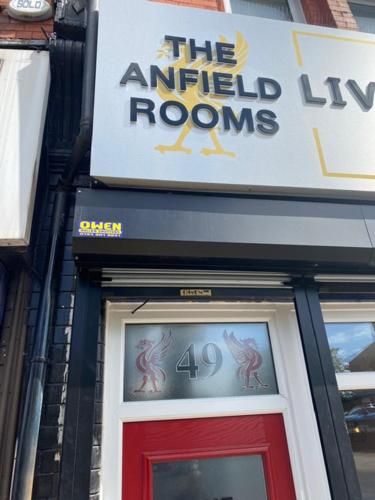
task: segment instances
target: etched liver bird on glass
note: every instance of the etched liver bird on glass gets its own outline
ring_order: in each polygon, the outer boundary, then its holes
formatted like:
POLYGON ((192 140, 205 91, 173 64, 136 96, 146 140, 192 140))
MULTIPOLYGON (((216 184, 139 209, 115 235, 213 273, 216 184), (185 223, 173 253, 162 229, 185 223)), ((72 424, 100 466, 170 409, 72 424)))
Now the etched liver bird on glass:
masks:
POLYGON ((256 341, 252 338, 240 339, 240 340, 236 338, 233 332, 229 334, 225 330, 223 336, 225 342, 233 357, 239 366, 237 370, 237 376, 239 380, 243 380, 244 382, 243 388, 247 389, 256 388, 265 388, 269 386, 263 383, 259 377, 258 370, 261 366, 263 362, 262 356, 257 349, 256 341), (250 379, 252 376, 255 380, 257 385, 255 386, 250 384, 250 379))
POLYGON ((140 340, 136 347, 136 348, 143 351, 136 357, 136 367, 143 375, 143 379, 139 388, 133 392, 146 392, 147 384, 150 387, 149 392, 161 392, 157 384, 166 380, 166 374, 160 365, 167 355, 168 350, 172 342, 172 333, 171 331, 167 334, 163 333, 160 341, 156 343, 152 340, 146 339, 140 340))

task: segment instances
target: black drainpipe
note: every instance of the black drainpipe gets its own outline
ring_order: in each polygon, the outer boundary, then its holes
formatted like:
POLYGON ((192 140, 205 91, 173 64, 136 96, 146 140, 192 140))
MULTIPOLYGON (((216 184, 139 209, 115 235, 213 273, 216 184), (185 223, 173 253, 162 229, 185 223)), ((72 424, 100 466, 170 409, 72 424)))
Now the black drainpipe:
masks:
POLYGON ((67 197, 81 161, 89 150, 91 145, 95 83, 96 59, 98 20, 98 0, 88 0, 87 7, 87 22, 84 59, 82 101, 80 131, 75 141, 70 158, 58 183, 54 206, 50 241, 48 266, 44 279, 40 302, 34 343, 30 365, 25 402, 21 417, 21 424, 11 498, 13 500, 31 500, 32 494, 38 439, 42 409, 49 342, 49 333, 52 315, 53 299, 53 280, 59 239, 65 224, 67 197))

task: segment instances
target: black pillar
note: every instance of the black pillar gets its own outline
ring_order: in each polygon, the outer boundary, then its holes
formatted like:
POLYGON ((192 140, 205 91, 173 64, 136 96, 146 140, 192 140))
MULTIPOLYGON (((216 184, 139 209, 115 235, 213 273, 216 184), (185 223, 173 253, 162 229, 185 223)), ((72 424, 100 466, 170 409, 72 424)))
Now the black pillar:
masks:
POLYGON ((332 500, 361 500, 362 498, 349 437, 345 427, 344 413, 339 393, 321 309, 318 291, 314 284, 310 285, 295 285, 295 305, 308 373, 312 396, 316 414, 331 492, 332 500))
POLYGON ((83 273, 77 276, 77 282, 72 333, 64 429, 59 498, 65 500, 88 500, 90 490, 90 470, 93 439, 93 434, 98 338, 101 308, 101 291, 100 286, 91 284, 88 273, 83 273))

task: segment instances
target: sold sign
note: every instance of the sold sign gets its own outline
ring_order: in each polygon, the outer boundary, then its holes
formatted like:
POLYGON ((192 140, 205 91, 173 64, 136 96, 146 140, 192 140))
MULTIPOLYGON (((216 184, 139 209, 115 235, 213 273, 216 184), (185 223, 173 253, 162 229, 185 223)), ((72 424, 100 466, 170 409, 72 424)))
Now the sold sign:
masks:
POLYGON ((52 16, 52 8, 50 4, 45 0, 11 0, 7 9, 8 15, 16 19, 23 20, 44 20, 52 16))

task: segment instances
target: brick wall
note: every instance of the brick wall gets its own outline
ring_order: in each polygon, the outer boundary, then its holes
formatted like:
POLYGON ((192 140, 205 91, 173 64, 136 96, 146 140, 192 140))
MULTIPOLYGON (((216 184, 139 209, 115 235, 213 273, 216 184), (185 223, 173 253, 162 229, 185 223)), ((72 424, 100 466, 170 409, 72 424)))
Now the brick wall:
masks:
POLYGON ((152 0, 161 3, 166 3, 178 5, 188 7, 193 7, 211 10, 218 10, 223 11, 224 7, 223 0, 152 0))
POLYGON ((42 25, 49 34, 53 31, 53 19, 43 21, 23 22, 13 19, 6 14, 6 8, 9 3, 9 0, 0 0, 0 40, 8 39, 12 40, 16 39, 21 40, 33 40, 46 39, 41 29, 42 25))
POLYGON ((358 28, 356 21, 352 14, 349 6, 347 0, 300 0, 308 23, 318 25, 335 27, 345 29, 357 30, 358 28))

